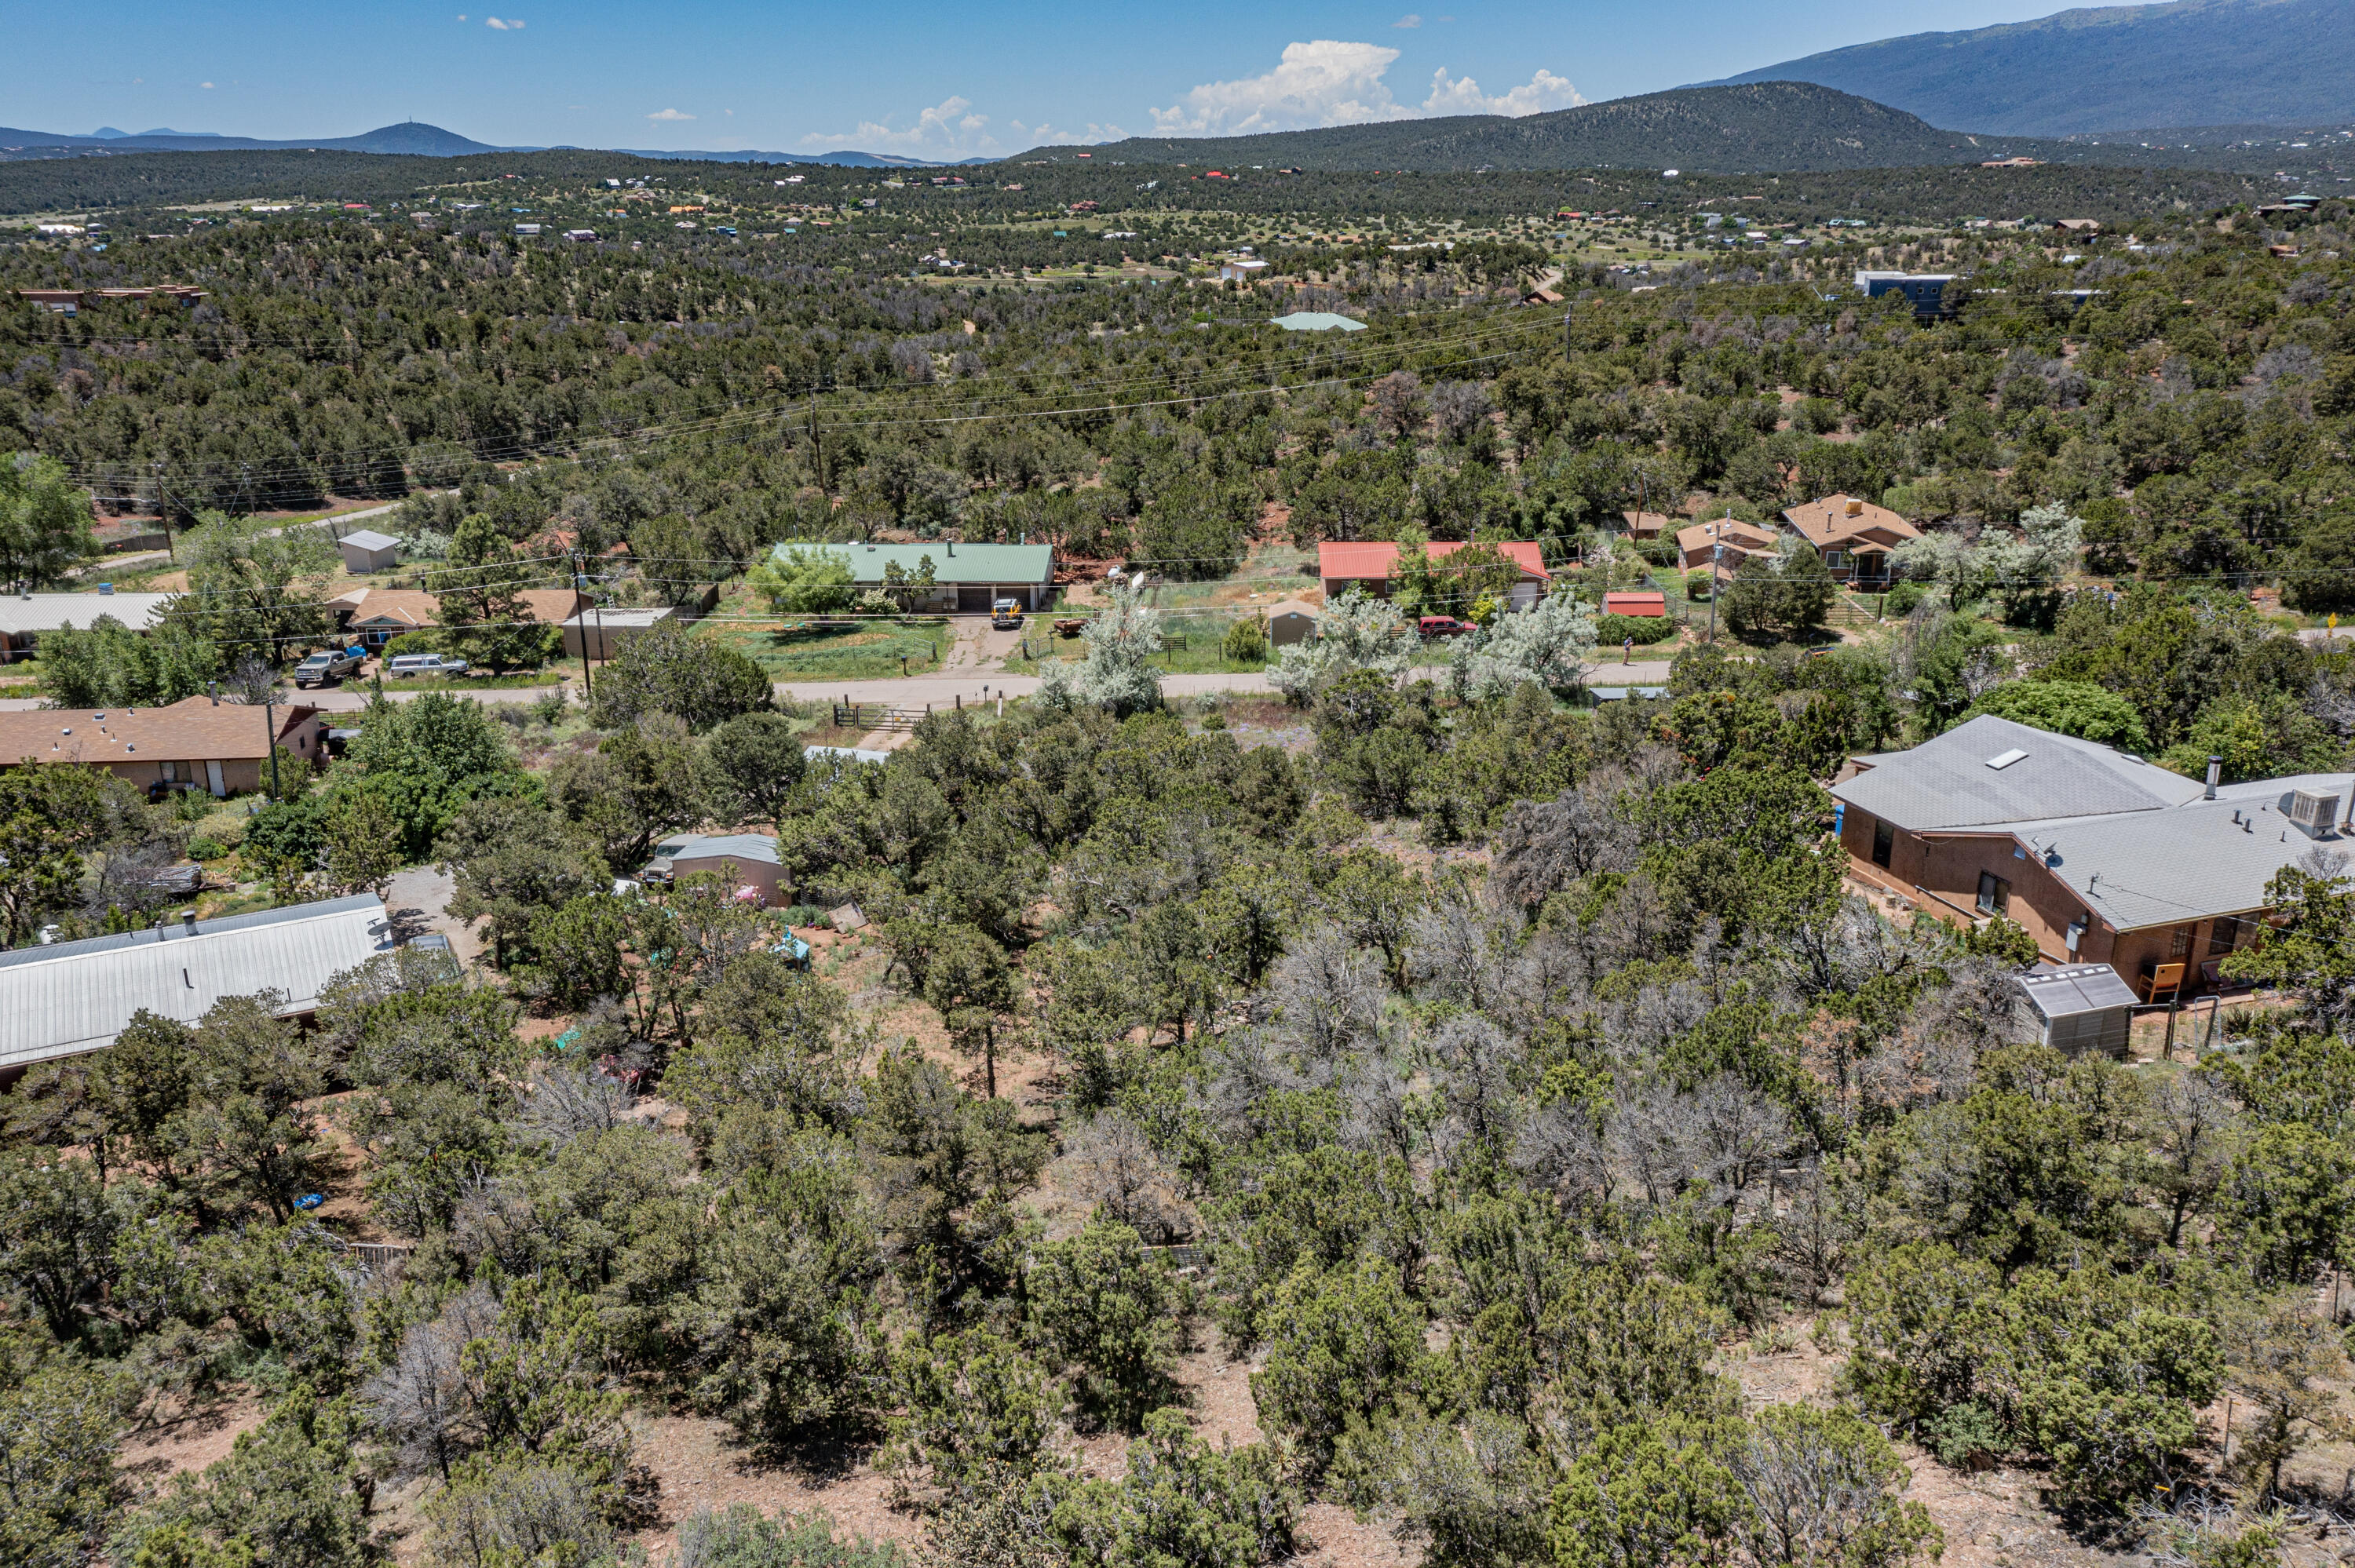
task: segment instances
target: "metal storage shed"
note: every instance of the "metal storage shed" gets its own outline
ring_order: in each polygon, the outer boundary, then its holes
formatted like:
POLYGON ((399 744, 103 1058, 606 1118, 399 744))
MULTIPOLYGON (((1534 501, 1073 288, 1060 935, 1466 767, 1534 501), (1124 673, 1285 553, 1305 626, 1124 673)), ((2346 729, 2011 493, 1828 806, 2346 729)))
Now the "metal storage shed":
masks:
POLYGON ((2039 1015, 2041 1028, 2041 1043, 2073 1057, 2096 1051, 2122 1060, 2127 1055, 2131 1011, 2139 999, 2115 969, 2107 964, 2080 964, 2064 966, 2041 965, 2017 977, 2039 1015))
POLYGON ((347 571, 355 575, 369 574, 388 569, 397 564, 400 541, 394 537, 370 530, 359 530, 341 536, 337 541, 337 546, 347 571))

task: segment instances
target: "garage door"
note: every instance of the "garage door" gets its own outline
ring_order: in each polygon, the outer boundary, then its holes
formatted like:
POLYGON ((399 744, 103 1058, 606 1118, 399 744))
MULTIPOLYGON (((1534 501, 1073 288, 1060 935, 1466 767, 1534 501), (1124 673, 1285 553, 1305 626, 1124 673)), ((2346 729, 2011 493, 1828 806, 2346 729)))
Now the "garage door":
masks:
POLYGON ((959 613, 986 614, 991 609, 992 590, 989 586, 959 585, 957 591, 957 609, 959 613))

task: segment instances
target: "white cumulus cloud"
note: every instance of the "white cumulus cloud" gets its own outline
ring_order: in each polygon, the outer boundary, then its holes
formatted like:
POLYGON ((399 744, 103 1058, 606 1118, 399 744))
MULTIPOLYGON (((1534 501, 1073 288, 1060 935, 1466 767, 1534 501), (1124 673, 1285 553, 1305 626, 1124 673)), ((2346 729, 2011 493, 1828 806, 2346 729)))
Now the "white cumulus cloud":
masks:
POLYGON ((1159 134, 1230 135, 1462 113, 1522 114, 1583 102, 1568 81, 1541 69, 1529 83, 1493 97, 1481 92, 1475 79, 1451 78, 1443 67, 1435 75, 1432 92, 1419 106, 1399 102, 1385 79, 1386 71, 1401 57, 1400 49, 1364 42, 1317 40, 1287 44, 1277 68, 1259 77, 1197 85, 1177 105, 1151 111, 1159 134))
POLYGON ((664 110, 649 113, 645 117, 651 121, 664 122, 694 121, 698 116, 678 111, 675 108, 666 108, 664 110))
POLYGON ((1413 29, 1421 27, 1423 24, 1423 17, 1418 14, 1409 13, 1391 25, 1395 29, 1413 29))
POLYGON ((1371 43, 1316 40, 1287 44, 1275 69, 1259 77, 1197 85, 1175 106, 1152 111, 1157 131, 1164 133, 1236 134, 1403 118, 1408 112, 1394 99, 1381 78, 1401 51, 1371 43))
POLYGON ((810 133, 800 138, 803 146, 830 150, 880 150, 954 155, 994 151, 999 143, 987 132, 988 117, 973 112, 971 100, 954 95, 936 105, 920 111, 912 126, 894 127, 889 121, 862 121, 854 131, 810 133))
POLYGON ((1084 145, 1125 139, 1130 133, 1115 123, 1089 122, 1082 130, 1061 129, 1044 122, 1029 127, 1018 120, 1008 122, 1028 145, 1071 144, 1084 145))
POLYGON ((486 26, 490 28, 497 30, 523 30, 527 25, 524 21, 516 19, 503 19, 494 16, 486 17, 486 26))
POLYGON ((215 87, 215 83, 208 81, 200 82, 200 87, 205 90, 213 90, 215 87))
POLYGON ((1495 97, 1483 94, 1473 77, 1452 78, 1443 66, 1434 74, 1432 90, 1421 109, 1431 115, 1492 114, 1518 117, 1547 111, 1576 106, 1586 101, 1571 82, 1541 68, 1529 82, 1495 97))

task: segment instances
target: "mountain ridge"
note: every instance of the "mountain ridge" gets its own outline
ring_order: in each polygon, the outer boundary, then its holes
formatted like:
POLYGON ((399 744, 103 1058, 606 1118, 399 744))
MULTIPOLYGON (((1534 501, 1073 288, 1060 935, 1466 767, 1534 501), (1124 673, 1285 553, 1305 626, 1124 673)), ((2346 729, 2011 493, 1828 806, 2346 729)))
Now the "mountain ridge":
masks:
POLYGON ((1990 133, 2025 135, 2122 134, 2122 127, 2158 125, 2289 125, 2355 119, 2355 94, 2345 86, 2345 67, 2355 58, 2355 8, 2339 0, 2164 0, 2160 4, 2082 7, 2035 19, 1965 31, 1908 35, 1825 51, 1696 85, 1706 88, 1796 79, 1857 94, 1943 124, 1970 124, 1990 133))
POLYGON ((2355 172, 2355 142, 2296 153, 2186 132, 2178 136, 2200 145, 2144 145, 2149 137, 2040 138, 1940 128, 1917 115, 1841 90, 1806 82, 1773 81, 1671 90, 1521 117, 1486 115, 1384 122, 1225 138, 1134 137, 1088 147, 1049 146, 1016 154, 1003 163, 1069 163, 1084 153, 1098 162, 1291 166, 1320 172, 1646 168, 1704 173, 1773 174, 1975 164, 2016 157, 2074 164, 2235 170, 2297 166, 2318 173, 2355 172))
MULTIPOLYGON (((0 126, 0 155, 23 156, 125 154, 134 152, 288 151, 318 150, 442 157, 551 150, 535 146, 499 146, 480 143, 431 123, 411 121, 388 125, 353 136, 304 140, 272 140, 158 130, 131 134, 108 126, 87 137, 0 126)), ((623 155, 677 161, 751 162, 878 167, 943 167, 920 159, 847 149, 814 154, 768 151, 666 150, 600 148, 623 155)))

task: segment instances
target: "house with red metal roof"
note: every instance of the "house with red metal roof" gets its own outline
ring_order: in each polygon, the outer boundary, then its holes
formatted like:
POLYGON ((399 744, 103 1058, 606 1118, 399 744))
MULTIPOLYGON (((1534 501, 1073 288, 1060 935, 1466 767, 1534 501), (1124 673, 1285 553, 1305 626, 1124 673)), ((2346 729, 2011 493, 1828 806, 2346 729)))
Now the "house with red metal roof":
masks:
MULTIPOLYGON (((1371 597, 1389 598, 1391 581, 1397 576, 1401 545, 1391 541, 1326 542, 1318 546, 1318 572, 1328 602, 1355 587, 1371 597)), ((1525 609, 1534 605, 1549 588, 1553 577, 1544 565, 1540 545, 1533 541, 1498 542, 1490 546, 1519 567, 1521 575, 1508 597, 1510 609, 1525 609)), ((1436 564, 1466 546, 1465 541, 1433 541, 1423 546, 1427 556, 1436 564)))

